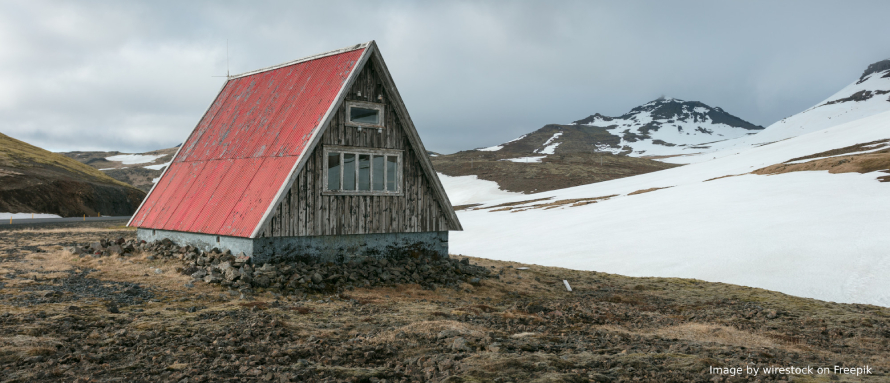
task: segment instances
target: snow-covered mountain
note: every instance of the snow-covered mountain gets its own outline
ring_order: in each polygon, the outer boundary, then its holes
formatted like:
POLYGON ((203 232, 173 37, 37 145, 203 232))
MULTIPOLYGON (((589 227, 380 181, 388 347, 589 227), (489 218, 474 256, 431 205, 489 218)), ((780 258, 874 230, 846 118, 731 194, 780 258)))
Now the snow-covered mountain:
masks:
POLYGON ((702 146, 699 154, 661 159, 665 162, 686 164, 710 160, 723 155, 732 155, 743 149, 764 145, 860 119, 884 112, 890 111, 890 60, 883 60, 868 66, 859 79, 822 101, 804 111, 776 122, 758 134, 714 143, 702 146))
POLYGON ((699 152, 712 143, 754 134, 764 129, 730 114, 718 107, 712 107, 697 101, 687 101, 671 98, 660 98, 637 107, 620 117, 608 117, 598 113, 568 124, 550 124, 538 130, 502 144, 476 150, 506 152, 518 155, 535 156, 540 160, 550 154, 585 153, 607 153, 637 157, 650 156, 673 156, 699 152))
POLYGON ((621 139, 616 146, 624 151, 629 150, 631 156, 657 156, 683 154, 698 151, 700 146, 719 141, 723 141, 757 133, 764 128, 750 123, 726 112, 718 107, 712 107, 697 101, 687 101, 671 98, 661 98, 634 108, 629 112, 619 117, 608 117, 597 113, 571 124, 606 128, 621 139))
POLYGON ((691 156, 695 161, 689 165, 620 179, 523 196, 501 198, 458 212, 465 231, 452 233, 450 244, 452 253, 488 258, 638 276, 680 277, 753 286, 821 300, 890 305, 890 257, 886 251, 890 246, 890 129, 890 107, 885 90, 890 90, 890 67, 876 64, 853 84, 815 106, 775 124, 754 136, 743 136, 705 155, 691 156))

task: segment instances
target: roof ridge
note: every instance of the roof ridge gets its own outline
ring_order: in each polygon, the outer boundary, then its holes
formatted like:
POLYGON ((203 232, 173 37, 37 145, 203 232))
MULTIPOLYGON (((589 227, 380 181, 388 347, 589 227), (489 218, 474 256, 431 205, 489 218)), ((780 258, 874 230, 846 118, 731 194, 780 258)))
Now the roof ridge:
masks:
POLYGON ((375 42, 372 39, 371 41, 354 45, 322 53, 309 56, 279 64, 234 75, 229 76, 228 80, 244 77, 292 65, 314 60, 329 56, 366 48, 375 42))

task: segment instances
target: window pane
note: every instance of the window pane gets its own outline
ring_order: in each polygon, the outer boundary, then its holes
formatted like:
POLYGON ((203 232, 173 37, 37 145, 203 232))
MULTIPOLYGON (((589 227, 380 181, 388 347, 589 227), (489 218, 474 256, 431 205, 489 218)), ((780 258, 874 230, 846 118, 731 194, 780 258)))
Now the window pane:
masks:
POLYGON ((327 190, 340 190, 340 152, 328 152, 328 171, 327 175, 328 179, 327 190))
POLYGON ((343 190, 355 190, 355 170, 356 172, 355 163, 355 154, 351 153, 344 153, 343 174, 343 190))
POLYGON ((384 190, 384 162, 385 158, 383 156, 375 155, 372 159, 373 169, 372 176, 373 186, 373 190, 384 190))
POLYGON ((389 191, 397 191, 396 182, 398 158, 397 156, 386 156, 387 162, 387 184, 386 189, 389 191))
POLYGON ((379 124, 379 112, 377 109, 373 109, 357 107, 354 106, 350 108, 350 119, 352 122, 372 124, 379 124))
POLYGON ((359 154, 359 171, 358 190, 370 190, 370 154, 359 154))

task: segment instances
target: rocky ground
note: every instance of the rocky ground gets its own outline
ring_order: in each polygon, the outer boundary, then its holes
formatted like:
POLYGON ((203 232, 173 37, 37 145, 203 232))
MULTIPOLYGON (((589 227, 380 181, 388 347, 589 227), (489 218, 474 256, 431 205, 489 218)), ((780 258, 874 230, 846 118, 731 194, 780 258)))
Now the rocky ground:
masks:
POLYGON ((199 252, 166 244, 138 244, 133 231, 103 223, 73 226, 0 227, 0 382, 76 381, 133 381, 206 382, 231 381, 312 382, 395 382, 436 381, 459 382, 557 382, 890 381, 890 309, 876 306, 840 304, 793 297, 760 289, 683 279, 638 278, 459 257, 441 261, 415 257, 339 265, 305 262, 282 265, 253 265, 231 254, 199 252), (764 367, 812 367, 815 373, 779 374, 762 372, 764 367), (841 369, 869 366, 869 375, 841 369), (746 367, 761 369, 757 376, 747 373, 746 367), (838 371, 817 375, 819 367, 838 371))

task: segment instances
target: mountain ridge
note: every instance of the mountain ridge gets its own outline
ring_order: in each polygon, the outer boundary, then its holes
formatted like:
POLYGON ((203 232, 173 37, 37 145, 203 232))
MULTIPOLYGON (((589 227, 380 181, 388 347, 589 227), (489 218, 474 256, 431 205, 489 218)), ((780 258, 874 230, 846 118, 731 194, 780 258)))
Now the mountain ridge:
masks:
POLYGON ((51 152, 0 133, 0 211, 14 213, 45 213, 63 216, 98 215, 129 215, 133 213, 146 193, 127 184, 114 179, 93 168, 59 154, 51 152))
POLYGON ((567 154, 577 152, 603 153, 637 157, 655 157, 680 155, 698 151, 702 145, 761 132, 764 128, 729 113, 719 107, 712 107, 699 101, 686 101, 678 99, 661 97, 657 99, 635 107, 621 116, 613 117, 597 113, 568 124, 549 124, 542 128, 502 144, 476 150, 514 152, 518 154, 567 154), (537 137, 537 133, 558 125, 563 133, 546 138, 537 137))

